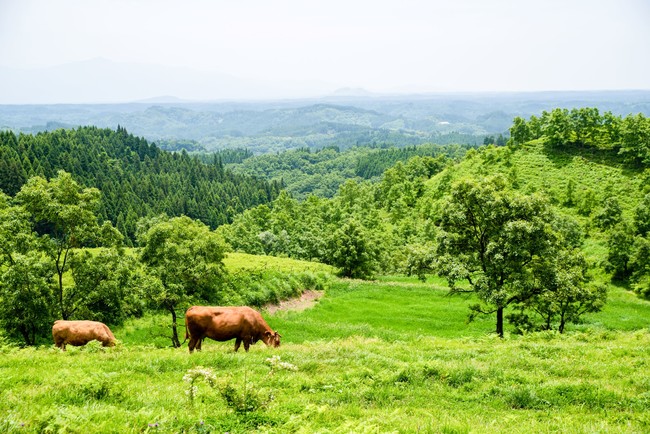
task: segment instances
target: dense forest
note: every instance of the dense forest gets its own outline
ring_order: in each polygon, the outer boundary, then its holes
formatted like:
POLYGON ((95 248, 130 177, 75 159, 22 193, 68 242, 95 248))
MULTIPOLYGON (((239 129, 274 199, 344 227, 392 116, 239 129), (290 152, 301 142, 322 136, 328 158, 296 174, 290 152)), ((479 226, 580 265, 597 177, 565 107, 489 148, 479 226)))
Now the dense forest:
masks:
MULTIPOLYGON (((298 199, 303 199, 312 194, 321 197, 332 197, 346 180, 355 179, 359 180, 369 179, 378 180, 385 170, 393 166, 398 162, 404 162, 415 156, 423 156, 436 157, 442 155, 454 160, 460 159, 468 149, 474 148, 474 146, 453 144, 449 145, 425 144, 417 146, 378 148, 370 146, 361 146, 342 150, 336 146, 330 146, 314 151, 304 148, 274 154, 254 155, 249 150, 226 150, 218 152, 217 156, 223 161, 226 167, 237 173, 244 174, 282 183, 286 190, 298 199)), ((206 158, 212 158, 209 153, 206 158)))
POLYGON ((213 228, 228 222, 243 210, 272 200, 280 192, 280 184, 233 173, 225 169, 218 158, 203 162, 185 152, 173 153, 162 151, 154 144, 128 133, 124 128, 118 127, 117 131, 92 127, 85 127, 72 130, 57 130, 34 135, 0 131, 0 190, 9 195, 15 195, 30 177, 37 176, 53 178, 59 169, 69 172, 84 186, 98 188, 103 196, 97 213, 100 219, 110 221, 126 236, 129 244, 135 240, 136 224, 139 218, 164 213, 170 216, 185 215, 203 222, 213 228))

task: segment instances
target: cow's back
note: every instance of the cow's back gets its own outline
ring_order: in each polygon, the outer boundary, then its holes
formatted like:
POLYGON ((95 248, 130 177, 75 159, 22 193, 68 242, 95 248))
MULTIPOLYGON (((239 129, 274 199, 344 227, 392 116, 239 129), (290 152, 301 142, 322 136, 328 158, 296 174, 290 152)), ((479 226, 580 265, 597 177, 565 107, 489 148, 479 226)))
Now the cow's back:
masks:
POLYGON ((58 347, 63 347, 67 344, 78 346, 84 345, 93 340, 97 340, 101 342, 105 345, 115 345, 115 338, 109 327, 100 322, 81 320, 76 321, 60 320, 56 320, 52 328, 53 340, 58 347))
POLYGON ((192 306, 186 313, 186 323, 190 336, 200 339, 207 337, 219 341, 224 341, 245 336, 249 336, 254 328, 256 318, 254 314, 258 313, 249 307, 227 307, 205 306, 192 306))

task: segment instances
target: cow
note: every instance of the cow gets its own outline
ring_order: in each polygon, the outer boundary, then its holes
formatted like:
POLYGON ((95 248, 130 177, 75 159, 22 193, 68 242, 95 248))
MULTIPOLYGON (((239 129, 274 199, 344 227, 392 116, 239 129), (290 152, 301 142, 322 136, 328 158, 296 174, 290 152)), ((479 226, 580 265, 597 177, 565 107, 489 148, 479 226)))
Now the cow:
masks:
POLYGON ((268 346, 276 347, 280 346, 280 339, 281 335, 271 329, 258 311, 246 306, 235 307, 192 306, 185 313, 186 333, 186 339, 190 339, 188 344, 190 354, 195 349, 200 352, 202 342, 206 337, 217 341, 225 341, 236 339, 234 349, 236 353, 243 341, 246 353, 251 345, 261 340, 268 346))
POLYGON ((81 320, 77 321, 61 320, 56 320, 52 328, 52 334, 55 345, 65 351, 67 343, 74 346, 82 346, 93 340, 101 342, 104 347, 111 346, 115 346, 116 340, 110 329, 104 324, 100 322, 81 320))

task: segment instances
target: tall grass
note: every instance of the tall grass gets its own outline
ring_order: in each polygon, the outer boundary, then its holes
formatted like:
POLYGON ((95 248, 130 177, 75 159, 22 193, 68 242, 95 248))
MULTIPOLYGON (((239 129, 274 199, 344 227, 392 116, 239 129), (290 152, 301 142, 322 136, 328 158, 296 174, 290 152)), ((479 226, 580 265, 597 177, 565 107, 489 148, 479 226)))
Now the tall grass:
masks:
POLYGON ((283 346, 273 350, 259 343, 248 352, 233 353, 231 343, 204 342, 203 351, 189 355, 187 349, 155 348, 147 337, 134 331, 149 328, 151 319, 143 319, 114 331, 122 344, 107 350, 95 344, 62 352, 50 347, 20 349, 0 346, 0 432, 59 432, 82 433, 138 432, 231 432, 303 433, 424 432, 438 433, 531 432, 646 432, 650 431, 650 328, 650 303, 621 295, 611 310, 597 314, 564 335, 544 333, 498 339, 491 334, 492 318, 465 325, 466 300, 448 297, 442 285, 401 278, 370 282, 342 281, 332 286, 311 310, 264 315, 272 327, 283 334, 283 346), (186 375, 200 367, 214 375, 213 386, 204 381, 188 383, 186 375), (628 331, 612 330, 624 322, 628 331), (298 370, 278 368, 285 362, 298 370))

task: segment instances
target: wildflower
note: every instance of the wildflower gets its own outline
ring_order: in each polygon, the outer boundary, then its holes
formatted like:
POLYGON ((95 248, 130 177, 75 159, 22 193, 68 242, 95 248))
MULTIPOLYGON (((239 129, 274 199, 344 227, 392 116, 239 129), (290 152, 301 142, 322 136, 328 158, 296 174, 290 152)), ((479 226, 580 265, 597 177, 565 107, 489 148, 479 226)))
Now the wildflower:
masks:
POLYGON ((274 374, 275 370, 280 370, 297 371, 298 367, 290 363, 281 361, 280 356, 276 355, 266 359, 265 362, 270 365, 271 369, 270 374, 274 374))

